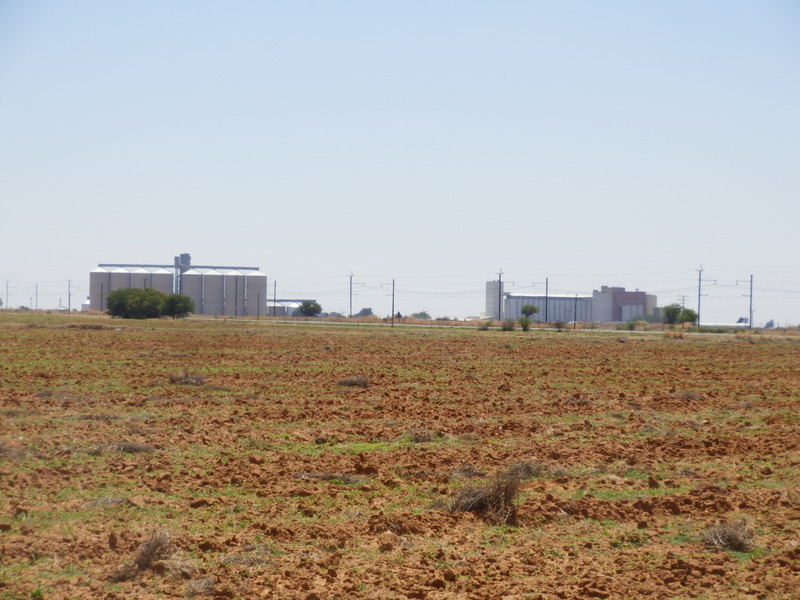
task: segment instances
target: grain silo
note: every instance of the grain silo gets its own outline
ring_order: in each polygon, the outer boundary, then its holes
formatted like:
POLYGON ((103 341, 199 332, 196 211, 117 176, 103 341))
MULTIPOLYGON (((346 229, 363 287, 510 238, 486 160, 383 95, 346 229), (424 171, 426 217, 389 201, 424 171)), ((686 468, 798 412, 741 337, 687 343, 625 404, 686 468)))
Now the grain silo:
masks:
POLYGON ((90 273, 90 308, 94 310, 107 310, 106 297, 111 290, 133 288, 152 288, 167 294, 175 292, 188 296, 195 304, 195 314, 227 316, 261 316, 267 297, 267 278, 256 267, 192 266, 190 254, 176 256, 172 265, 132 264, 101 264, 90 273))
POLYGON ((245 315, 259 317, 265 314, 267 295, 267 276, 258 271, 247 271, 245 274, 245 315))
POLYGON ((102 267, 98 267, 90 272, 90 285, 89 308, 92 310, 98 310, 102 311, 106 310, 106 298, 108 293, 111 289, 111 273, 109 269, 102 267))
POLYGON ((195 306, 195 313, 200 314, 207 314, 204 309, 204 296, 203 275, 194 269, 190 269, 181 273, 181 293, 191 299, 195 306))
POLYGON ((129 268, 120 266, 115 268, 110 269, 110 287, 109 291, 113 291, 119 289, 126 289, 131 287, 132 280, 129 268))
POLYGON ((172 271, 163 267, 154 267, 150 269, 150 276, 148 288, 152 288, 167 294, 173 293, 173 289, 174 275, 172 271))
MULTIPOLYGON (((226 315, 224 303, 224 279, 221 273, 215 269, 209 268, 199 268, 195 270, 200 277, 203 293, 203 300, 202 309, 197 311, 201 314, 222 316, 226 315)), ((184 275, 189 272, 188 270, 184 275)))

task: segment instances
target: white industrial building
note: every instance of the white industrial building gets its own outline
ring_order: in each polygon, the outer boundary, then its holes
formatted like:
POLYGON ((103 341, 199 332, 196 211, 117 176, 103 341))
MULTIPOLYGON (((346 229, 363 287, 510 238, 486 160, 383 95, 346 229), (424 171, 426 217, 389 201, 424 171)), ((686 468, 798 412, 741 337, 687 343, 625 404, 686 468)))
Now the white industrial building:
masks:
POLYGON ((640 316, 651 316, 656 314, 657 296, 639 291, 628 291, 621 287, 602 286, 600 290, 594 290, 591 296, 565 296, 512 294, 504 291, 502 282, 489 280, 486 284, 486 316, 493 319, 517 319, 522 315, 521 308, 526 305, 532 305, 539 308, 539 312, 532 316, 533 321, 550 322, 562 321, 567 322, 577 321, 582 322, 596 321, 601 322, 625 322, 640 316))
POLYGON ((266 315, 267 291, 267 277, 255 267, 191 266, 190 254, 182 254, 176 258, 173 265, 119 264, 101 264, 90 272, 90 287, 89 306, 91 310, 105 311, 107 307, 106 299, 109 292, 119 289, 136 288, 151 288, 166 293, 179 293, 190 297, 195 305, 195 314, 226 316, 262 316, 266 315))

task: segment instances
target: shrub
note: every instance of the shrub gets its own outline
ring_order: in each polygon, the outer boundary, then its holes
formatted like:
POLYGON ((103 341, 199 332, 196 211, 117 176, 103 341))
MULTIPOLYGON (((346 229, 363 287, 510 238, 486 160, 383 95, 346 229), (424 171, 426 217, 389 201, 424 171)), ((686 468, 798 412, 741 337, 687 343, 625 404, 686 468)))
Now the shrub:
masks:
POLYGON ((523 331, 529 331, 531 323, 530 319, 526 316, 523 316, 518 319, 518 321, 523 331))
POLYGON ((477 514, 493 525, 513 524, 517 516, 513 502, 519 491, 520 479, 501 475, 487 485, 466 485, 458 490, 452 499, 448 508, 449 512, 472 512, 477 514))
POLYGON ((729 550, 745 552, 751 549, 753 545, 753 534, 744 519, 733 523, 723 523, 709 528, 702 535, 702 539, 707 546, 723 550, 729 550))
POLYGON ((356 375, 354 376, 349 376, 342 379, 338 382, 338 385, 352 387, 368 388, 370 384, 368 380, 365 376, 361 375, 356 375))
POLYGON ((111 317, 142 319, 149 318, 157 318, 163 315, 178 318, 184 317, 195 310, 193 301, 187 296, 179 294, 167 294, 151 288, 147 289, 127 288, 111 291, 107 297, 107 312, 111 317))
POLYGON ((516 323, 513 319, 506 319, 502 322, 501 327, 502 331, 512 331, 515 329, 516 323))
POLYGON ((478 327, 477 325, 478 330, 484 331, 488 331, 492 325, 493 321, 489 319, 487 319, 479 322, 478 327))
POLYGON ((557 321, 553 324, 555 328, 559 331, 563 331, 566 327, 567 324, 563 321, 558 320, 560 321, 557 321))
POLYGON ((170 558, 176 553, 177 549, 169 533, 163 530, 155 530, 145 541, 140 544, 131 562, 123 565, 114 571, 111 577, 112 581, 126 581, 132 579, 140 572, 153 567, 156 562, 166 560, 170 558))
POLYGON ((319 315, 322 311, 322 307, 318 303, 314 301, 307 300, 302 302, 298 309, 300 315, 307 317, 315 317, 319 315))
POLYGON ((189 297, 181 294, 168 294, 163 300, 161 308, 161 312, 163 316, 173 317, 173 319, 184 318, 189 314, 195 311, 195 304, 189 297))

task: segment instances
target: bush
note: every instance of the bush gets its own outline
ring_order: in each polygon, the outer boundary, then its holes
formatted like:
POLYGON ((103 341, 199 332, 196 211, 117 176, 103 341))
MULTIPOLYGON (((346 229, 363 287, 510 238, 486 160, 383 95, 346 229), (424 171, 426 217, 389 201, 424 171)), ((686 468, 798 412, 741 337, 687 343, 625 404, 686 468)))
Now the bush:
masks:
POLYGON ((154 289, 125 288, 112 291, 107 295, 107 313, 113 317, 141 319, 168 316, 175 318, 182 318, 195 310, 194 302, 189 297, 179 294, 166 294, 154 289))
POLYGON ((189 297, 181 294, 169 294, 163 299, 162 308, 162 314, 165 316, 172 317, 173 319, 184 318, 195 310, 195 304, 189 297))
POLYGON ((488 320, 483 320, 479 322, 477 328, 482 331, 488 331, 493 323, 494 322, 490 319, 486 319, 488 320))
POLYGON ((704 532, 702 536, 704 543, 709 547, 716 548, 722 550, 729 550, 745 552, 751 549, 753 544, 753 534, 743 518, 740 521, 732 523, 724 523, 711 527, 704 532))
POLYGON ((526 316, 523 316, 518 319, 518 321, 523 331, 529 331, 531 323, 530 319, 526 316))
POLYGON ((322 311, 322 307, 318 303, 314 301, 306 300, 301 303, 298 309, 299 314, 306 317, 315 317, 319 315, 322 311))
POLYGON ((559 331, 563 331, 566 327, 566 322, 562 321, 557 321, 552 325, 559 331))
POLYGON ((529 318, 534 314, 539 313, 539 307, 531 304, 527 304, 522 306, 521 310, 521 314, 529 318))
POLYGON ((506 319, 502 322, 501 327, 502 331, 512 331, 515 329, 516 323, 513 319, 506 319))
POLYGON ((500 476, 488 485, 467 485, 458 490, 452 499, 449 506, 449 512, 474 512, 493 525, 513 524, 516 519, 516 511, 513 503, 519 491, 520 480, 514 477, 500 476))

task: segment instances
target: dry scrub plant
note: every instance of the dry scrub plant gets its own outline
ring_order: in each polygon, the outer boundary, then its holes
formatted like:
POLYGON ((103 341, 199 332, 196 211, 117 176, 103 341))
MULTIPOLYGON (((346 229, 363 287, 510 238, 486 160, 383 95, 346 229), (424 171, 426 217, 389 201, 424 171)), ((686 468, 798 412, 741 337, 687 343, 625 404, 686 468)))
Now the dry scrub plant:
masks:
POLYGON ((155 530, 145 541, 140 544, 132 560, 116 569, 111 576, 112 581, 126 581, 134 578, 141 572, 150 569, 159 573, 188 578, 193 574, 194 570, 188 563, 179 557, 177 548, 170 534, 163 530, 155 530))
POLYGON ((724 550, 730 550, 742 552, 746 552, 752 549, 754 537, 744 518, 740 520, 732 523, 722 523, 711 527, 704 531, 702 535, 703 542, 709 547, 724 550))
POLYGON ((98 456, 109 452, 138 453, 149 453, 154 452, 155 448, 147 444, 132 442, 119 442, 115 443, 100 444, 87 453, 93 456, 98 456))
POLYGON ((474 512, 490 523, 495 525, 512 524, 516 521, 516 512, 513 502, 519 491, 520 482, 518 478, 501 475, 486 485, 466 485, 459 489, 452 498, 448 507, 449 512, 474 512))
POLYGON ((348 387, 353 387, 368 388, 370 384, 368 380, 365 376, 361 375, 356 375, 352 376, 349 376, 342 379, 338 382, 338 385, 348 387))

